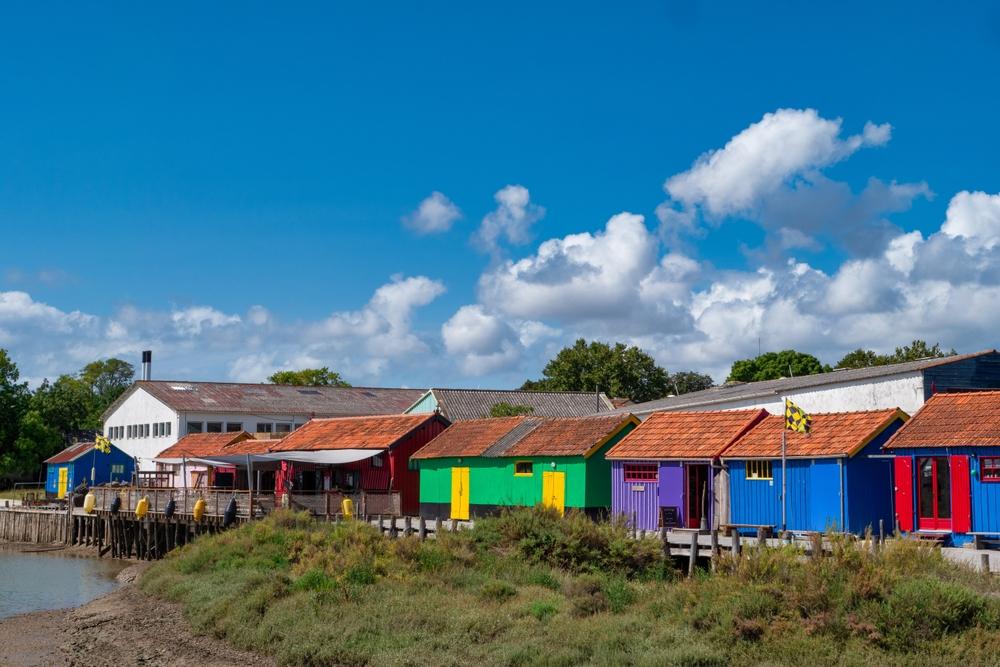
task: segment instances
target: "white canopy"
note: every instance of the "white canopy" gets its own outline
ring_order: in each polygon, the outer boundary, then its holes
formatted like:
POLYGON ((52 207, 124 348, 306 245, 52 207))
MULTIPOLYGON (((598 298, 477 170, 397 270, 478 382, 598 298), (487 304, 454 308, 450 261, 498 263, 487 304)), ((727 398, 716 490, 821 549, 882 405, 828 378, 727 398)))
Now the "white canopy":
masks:
MULTIPOLYGON (((366 459, 382 453, 382 449, 344 449, 340 450, 292 451, 252 454, 238 454, 222 456, 214 456, 210 458, 187 458, 186 462, 197 463, 218 467, 238 465, 245 465, 249 457, 250 463, 261 463, 283 461, 289 461, 325 465, 332 465, 350 463, 366 459)), ((182 463, 181 459, 157 459, 155 461, 163 463, 182 463)))

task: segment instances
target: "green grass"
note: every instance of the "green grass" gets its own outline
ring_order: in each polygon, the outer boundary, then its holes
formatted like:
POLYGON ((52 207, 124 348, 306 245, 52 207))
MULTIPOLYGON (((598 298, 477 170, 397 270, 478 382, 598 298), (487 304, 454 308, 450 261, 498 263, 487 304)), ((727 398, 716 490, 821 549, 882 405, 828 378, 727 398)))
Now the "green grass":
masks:
POLYGON ((152 567, 140 582, 147 592, 183 603, 194 629, 273 656, 286 665, 683 665, 993 665, 1000 654, 1000 588, 989 577, 947 564, 935 550, 899 540, 875 556, 843 541, 832 556, 816 561, 803 559, 794 549, 748 550, 742 559, 720 558, 715 573, 684 580, 662 556, 655 541, 635 542, 621 526, 595 524, 576 514, 562 518, 542 510, 525 510, 478 522, 475 530, 442 535, 440 540, 385 539, 367 525, 316 523, 304 515, 285 513, 215 536, 201 538, 152 567))

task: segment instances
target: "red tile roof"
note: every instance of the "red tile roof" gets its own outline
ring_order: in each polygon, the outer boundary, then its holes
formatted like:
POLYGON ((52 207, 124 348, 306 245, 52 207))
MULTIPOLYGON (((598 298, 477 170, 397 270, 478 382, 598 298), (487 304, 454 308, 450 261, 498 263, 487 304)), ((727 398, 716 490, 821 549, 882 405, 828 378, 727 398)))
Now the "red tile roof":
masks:
POLYGON ((885 444, 884 449, 961 446, 1000 446, 1000 391, 984 391, 960 393, 940 393, 932 395, 908 422, 885 444))
POLYGON ((508 434, 516 427, 525 423, 528 418, 523 416, 515 417, 474 419, 455 422, 412 456, 413 459, 422 459, 471 456, 480 456, 495 443, 508 434))
MULTIPOLYGON (((898 409, 834 413, 811 413, 812 427, 810 434, 786 431, 786 456, 796 458, 815 458, 853 456, 897 419, 907 420, 907 414, 898 409)), ((784 428, 784 416, 768 415, 722 454, 723 459, 744 458, 776 458, 781 456, 781 435, 784 428)))
POLYGON ((160 452, 156 458, 199 458, 222 454, 224 449, 243 441, 253 439, 253 436, 243 430, 242 432, 215 433, 198 433, 188 434, 173 445, 160 452))
POLYGON ((612 415, 573 418, 548 418, 504 452, 504 456, 584 456, 615 435, 622 427, 631 422, 639 423, 637 419, 631 415, 616 414, 612 415))
POLYGON ((305 451, 355 449, 387 449, 429 420, 442 418, 432 414, 394 415, 317 419, 313 419, 287 436, 279 442, 270 446, 270 451, 305 451))
POLYGON ((475 457, 542 456, 586 456, 629 423, 638 421, 630 415, 601 415, 585 417, 537 417, 525 416, 502 418, 478 419, 456 422, 415 454, 413 458, 475 457))
POLYGON ((755 424, 766 417, 768 413, 764 409, 746 410, 693 412, 660 412, 651 414, 642 424, 609 450, 606 458, 613 459, 712 459, 717 457, 740 436, 755 424))
POLYGON ((70 463, 89 451, 94 447, 95 442, 80 442, 69 446, 53 456, 45 460, 44 463, 70 463))

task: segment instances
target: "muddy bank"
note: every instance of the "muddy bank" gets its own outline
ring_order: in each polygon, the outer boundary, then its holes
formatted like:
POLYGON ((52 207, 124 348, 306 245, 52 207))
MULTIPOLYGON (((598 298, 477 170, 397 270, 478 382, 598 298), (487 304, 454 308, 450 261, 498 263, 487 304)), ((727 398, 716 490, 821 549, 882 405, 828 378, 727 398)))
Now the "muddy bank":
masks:
POLYGON ((31 613, 0 620, 0 665, 19 667, 42 665, 57 667, 120 667, 124 665, 236 666, 245 667, 269 666, 275 664, 270 659, 234 649, 221 640, 193 634, 178 605, 151 598, 140 591, 133 583, 147 566, 144 562, 127 566, 118 576, 125 584, 114 592, 75 609, 31 613))

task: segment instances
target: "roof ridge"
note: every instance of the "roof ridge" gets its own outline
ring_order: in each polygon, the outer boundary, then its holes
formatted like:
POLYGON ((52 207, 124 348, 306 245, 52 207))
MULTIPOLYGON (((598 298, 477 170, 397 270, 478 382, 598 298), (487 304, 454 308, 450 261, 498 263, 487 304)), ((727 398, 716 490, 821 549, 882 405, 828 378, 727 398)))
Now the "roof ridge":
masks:
POLYGON ((501 389, 479 388, 436 387, 432 387, 427 391, 452 391, 475 392, 512 393, 547 394, 555 394, 578 395, 592 396, 599 394, 609 396, 606 392, 602 391, 562 390, 543 390, 521 389, 501 389))
POLYGON ((132 383, 137 384, 167 383, 184 384, 207 384, 264 387, 290 387, 302 389, 335 389, 339 390, 354 389, 371 390, 369 389, 385 390, 428 391, 419 387, 394 387, 362 386, 354 385, 347 387, 342 387, 330 385, 305 385, 283 384, 263 382, 258 383, 248 382, 239 382, 204 380, 158 379, 144 380, 138 379, 132 383))

